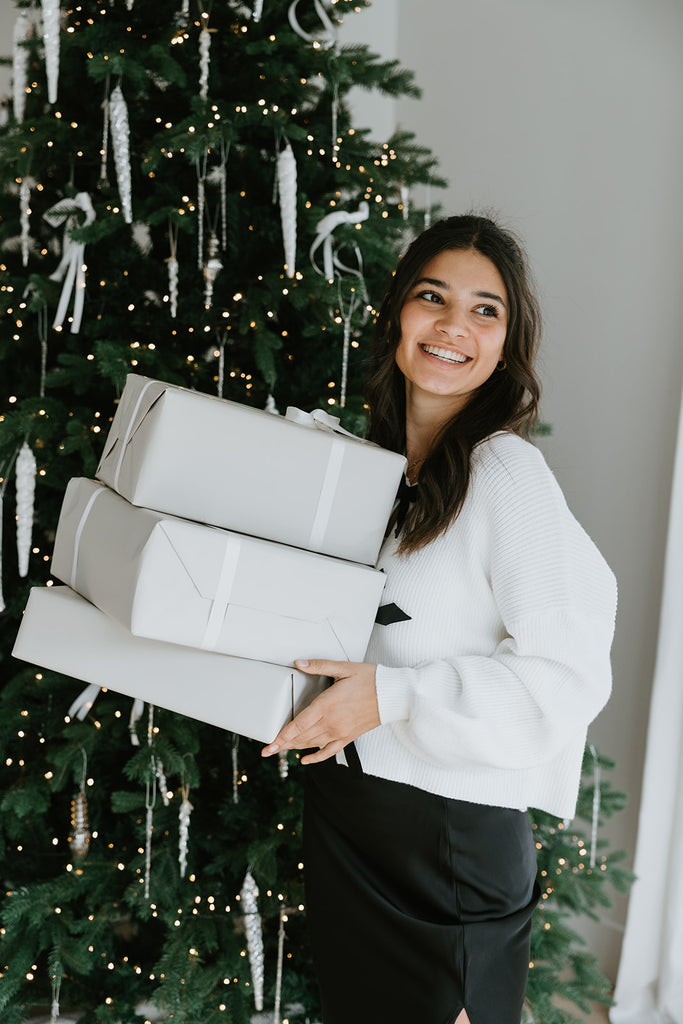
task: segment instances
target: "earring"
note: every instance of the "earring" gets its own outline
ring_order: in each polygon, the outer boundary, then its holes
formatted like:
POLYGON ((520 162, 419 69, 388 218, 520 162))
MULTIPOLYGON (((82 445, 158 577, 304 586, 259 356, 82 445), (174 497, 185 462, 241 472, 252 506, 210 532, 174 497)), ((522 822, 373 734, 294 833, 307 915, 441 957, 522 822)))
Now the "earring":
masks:
POLYGON ((506 369, 507 368, 507 364, 505 360, 501 359, 497 364, 497 370, 501 371, 506 369))

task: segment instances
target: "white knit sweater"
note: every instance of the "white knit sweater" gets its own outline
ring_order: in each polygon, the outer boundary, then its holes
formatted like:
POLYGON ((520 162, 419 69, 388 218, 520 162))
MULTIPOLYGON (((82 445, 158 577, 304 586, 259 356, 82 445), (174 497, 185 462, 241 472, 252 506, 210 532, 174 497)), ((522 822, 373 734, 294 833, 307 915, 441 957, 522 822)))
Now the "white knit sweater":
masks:
POLYGON ((365 660, 377 664, 377 688, 381 725, 355 741, 363 768, 368 774, 413 785, 433 793, 478 803, 524 809, 531 806, 568 819, 574 815, 587 727, 607 701, 611 686, 610 652, 616 609, 616 580, 595 546, 571 514, 558 485, 537 448, 513 434, 498 432, 474 449, 470 489, 458 518, 436 541, 408 556, 397 556, 394 535, 386 540, 377 565, 388 575, 382 604, 395 603, 411 620, 375 626, 365 660))

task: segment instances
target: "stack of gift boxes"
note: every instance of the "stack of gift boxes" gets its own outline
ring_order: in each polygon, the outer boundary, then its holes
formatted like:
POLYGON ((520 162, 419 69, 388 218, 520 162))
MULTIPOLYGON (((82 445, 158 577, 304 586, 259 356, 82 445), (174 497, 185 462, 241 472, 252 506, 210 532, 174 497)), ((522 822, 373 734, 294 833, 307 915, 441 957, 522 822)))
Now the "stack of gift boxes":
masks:
POLYGON ((76 477, 67 487, 56 536, 51 573, 67 585, 32 589, 13 653, 19 658, 266 742, 319 692, 325 681, 295 670, 294 658, 363 661, 385 579, 374 566, 405 464, 404 458, 348 435, 331 416, 288 409, 287 418, 131 374, 121 397, 94 481, 76 477))

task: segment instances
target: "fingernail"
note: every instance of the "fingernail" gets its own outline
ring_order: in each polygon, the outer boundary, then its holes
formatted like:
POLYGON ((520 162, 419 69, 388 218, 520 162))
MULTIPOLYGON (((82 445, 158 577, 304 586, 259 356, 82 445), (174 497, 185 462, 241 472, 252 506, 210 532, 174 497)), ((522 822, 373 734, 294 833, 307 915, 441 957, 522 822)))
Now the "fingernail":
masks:
POLYGON ((309 666, 309 661, 307 660, 299 659, 295 661, 295 665, 299 667, 304 667, 304 668, 309 666))
POLYGON ((264 758, 278 751, 278 747, 275 743, 264 748, 261 753, 264 758))

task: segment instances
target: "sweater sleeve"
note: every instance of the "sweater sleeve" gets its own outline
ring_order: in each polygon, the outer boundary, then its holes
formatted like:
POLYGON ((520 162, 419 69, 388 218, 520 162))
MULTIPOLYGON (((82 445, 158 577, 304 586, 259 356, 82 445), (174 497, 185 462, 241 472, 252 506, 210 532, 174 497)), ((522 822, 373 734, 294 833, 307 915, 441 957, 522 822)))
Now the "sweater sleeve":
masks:
POLYGON ((377 690, 381 724, 391 723, 401 741, 421 757, 433 763, 455 767, 466 763, 495 768, 524 769, 545 763, 582 734, 607 701, 611 687, 610 653, 616 609, 616 580, 599 552, 568 510, 562 492, 538 450, 509 434, 477 460, 471 486, 473 512, 484 537, 490 586, 500 615, 503 637, 491 654, 454 656, 407 667, 377 666, 377 690))

